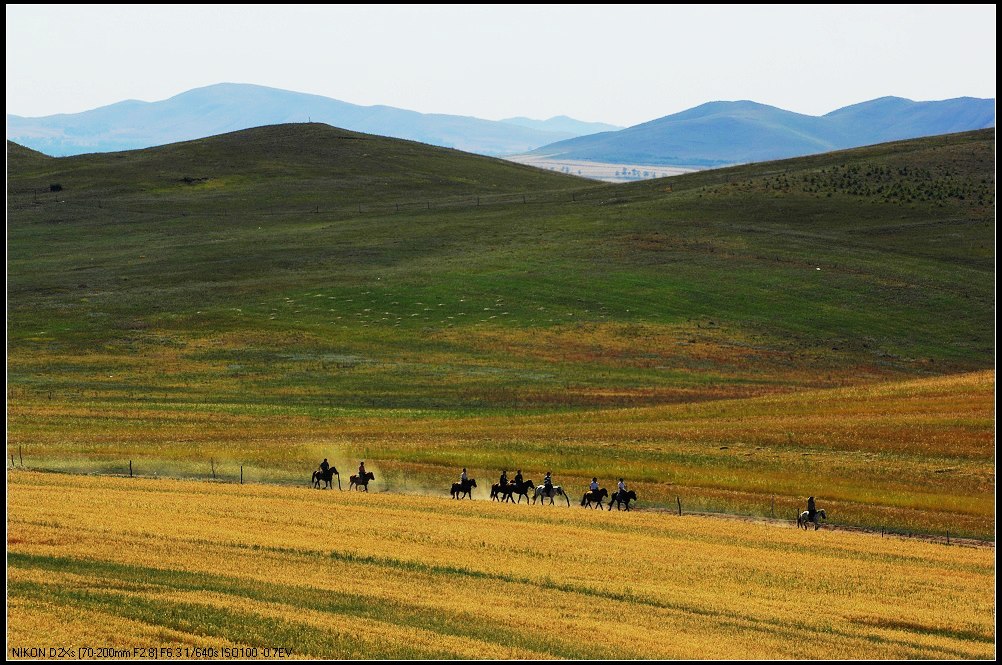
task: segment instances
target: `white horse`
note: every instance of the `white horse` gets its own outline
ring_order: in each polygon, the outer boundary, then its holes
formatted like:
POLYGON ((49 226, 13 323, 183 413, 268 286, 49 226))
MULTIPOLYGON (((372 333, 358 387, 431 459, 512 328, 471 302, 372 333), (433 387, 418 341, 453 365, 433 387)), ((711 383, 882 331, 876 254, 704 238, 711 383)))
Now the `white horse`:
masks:
POLYGON ((814 524, 816 530, 820 529, 819 518, 827 520, 825 510, 823 509, 816 511, 815 519, 811 521, 809 512, 805 510, 798 516, 797 521, 798 528, 802 528, 807 530, 810 523, 814 524))
POLYGON ((569 499, 561 486, 552 486, 551 492, 547 493, 545 485, 540 485, 535 488, 533 499, 533 504, 535 504, 537 498, 540 498, 540 505, 543 505, 546 497, 549 497, 553 506, 554 502, 553 497, 556 495, 563 495, 569 508, 570 504, 569 499))

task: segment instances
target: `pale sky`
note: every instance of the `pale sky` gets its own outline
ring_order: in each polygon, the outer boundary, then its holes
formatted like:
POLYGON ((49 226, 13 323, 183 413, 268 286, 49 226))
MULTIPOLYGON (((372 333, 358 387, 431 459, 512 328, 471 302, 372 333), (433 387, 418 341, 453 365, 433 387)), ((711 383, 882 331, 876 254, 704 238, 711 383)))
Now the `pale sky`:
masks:
POLYGON ((627 126, 672 114, 708 101, 747 99, 817 116, 841 107, 890 94, 922 101, 964 96, 995 97, 995 5, 819 6, 553 6, 541 5, 450 6, 94 5, 6 5, 6 10, 6 112, 26 116, 79 112, 127 99, 158 101, 193 88, 224 82, 251 83, 330 97, 359 105, 383 104, 417 111, 475 116, 495 120, 518 115, 542 119, 560 115, 627 126))

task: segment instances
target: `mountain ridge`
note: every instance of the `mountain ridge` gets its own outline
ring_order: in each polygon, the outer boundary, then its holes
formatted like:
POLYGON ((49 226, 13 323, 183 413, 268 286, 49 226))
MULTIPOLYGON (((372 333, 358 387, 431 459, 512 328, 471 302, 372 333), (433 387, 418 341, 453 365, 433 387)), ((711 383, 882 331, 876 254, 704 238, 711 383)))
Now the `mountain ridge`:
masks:
POLYGON ((568 139, 533 150, 529 154, 555 159, 652 164, 707 168, 788 158, 887 142, 995 127, 994 100, 967 97, 927 102, 919 102, 897 97, 883 97, 840 108, 822 116, 811 116, 748 100, 707 102, 696 107, 621 130, 568 139))
POLYGON ((384 105, 362 106, 327 97, 251 84, 220 83, 186 91, 160 101, 125 100, 79 113, 32 117, 7 114, 7 138, 27 147, 55 156, 136 149, 207 137, 251 127, 296 122, 316 121, 354 131, 410 140, 492 156, 520 152, 579 134, 565 129, 552 130, 466 116, 412 111, 384 105))

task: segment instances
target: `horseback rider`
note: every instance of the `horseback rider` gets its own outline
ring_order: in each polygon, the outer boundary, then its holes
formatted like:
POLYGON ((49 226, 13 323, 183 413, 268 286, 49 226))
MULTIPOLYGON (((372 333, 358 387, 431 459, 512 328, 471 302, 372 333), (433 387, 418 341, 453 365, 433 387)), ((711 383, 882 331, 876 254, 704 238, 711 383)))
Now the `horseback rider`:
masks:
POLYGON ((622 476, 618 481, 617 487, 617 491, 621 499, 625 499, 627 490, 626 485, 622 476))
POLYGON ((808 517, 809 520, 816 523, 816 518, 817 512, 816 508, 815 499, 813 496, 810 496, 807 501, 807 505, 808 517))
POLYGON ((552 480, 551 471, 547 471, 544 478, 544 488, 545 492, 548 496, 552 496, 553 486, 552 480))
POLYGON ((468 484, 468 480, 467 469, 464 467, 462 471, 460 479, 460 483, 464 486, 468 484))
POLYGON ((364 461, 361 461, 359 466, 358 473, 358 479, 364 481, 366 478, 366 473, 364 461))
POLYGON ((508 479, 506 469, 502 471, 499 481, 499 486, 504 489, 508 484, 508 479))
POLYGON ((518 469, 514 478, 514 482, 517 487, 521 487, 523 480, 521 469, 518 469))
POLYGON ((589 491, 592 492, 598 492, 599 488, 599 484, 597 480, 597 477, 593 477, 593 478, 589 486, 589 491))
POLYGON ((320 463, 319 467, 323 474, 325 478, 329 476, 329 470, 330 466, 328 462, 327 458, 324 458, 322 462, 320 463))

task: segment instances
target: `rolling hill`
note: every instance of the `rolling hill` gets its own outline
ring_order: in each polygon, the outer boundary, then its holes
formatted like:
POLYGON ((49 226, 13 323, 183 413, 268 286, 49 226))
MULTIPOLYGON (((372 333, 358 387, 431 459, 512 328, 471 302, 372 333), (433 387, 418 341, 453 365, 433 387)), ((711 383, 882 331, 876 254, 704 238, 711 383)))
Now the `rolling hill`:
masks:
POLYGON ((10 145, 8 193, 8 441, 45 468, 119 471, 128 459, 163 473, 208 474, 209 459, 245 464, 254 478, 293 482, 320 458, 365 459, 400 486, 430 487, 459 466, 494 475, 499 468, 556 469, 568 483, 628 473, 650 504, 667 506, 679 492, 690 507, 763 514, 771 497, 792 507, 805 488, 823 484, 825 498, 852 524, 991 534, 994 479, 990 388, 994 382, 994 130, 953 134, 623 185, 606 185, 426 145, 351 133, 315 123, 254 129, 141 151, 49 159, 10 145))
POLYGON ((994 99, 961 98, 921 103, 895 97, 886 97, 839 109, 821 117, 805 115, 750 101, 714 102, 615 132, 607 132, 565 140, 536 149, 531 154, 557 159, 696 167, 718 167, 723 165, 766 161, 905 139, 995 127, 994 99))
POLYGON ((258 126, 297 122, 319 122, 356 131, 406 139, 488 155, 522 152, 555 141, 599 130, 569 118, 534 121, 495 122, 472 117, 442 114, 427 114, 386 106, 361 106, 325 97, 248 84, 222 83, 188 91, 168 99, 152 103, 130 100, 80 113, 55 115, 35 118, 7 114, 7 139, 52 155, 69 155, 137 149, 200 138, 258 126))

